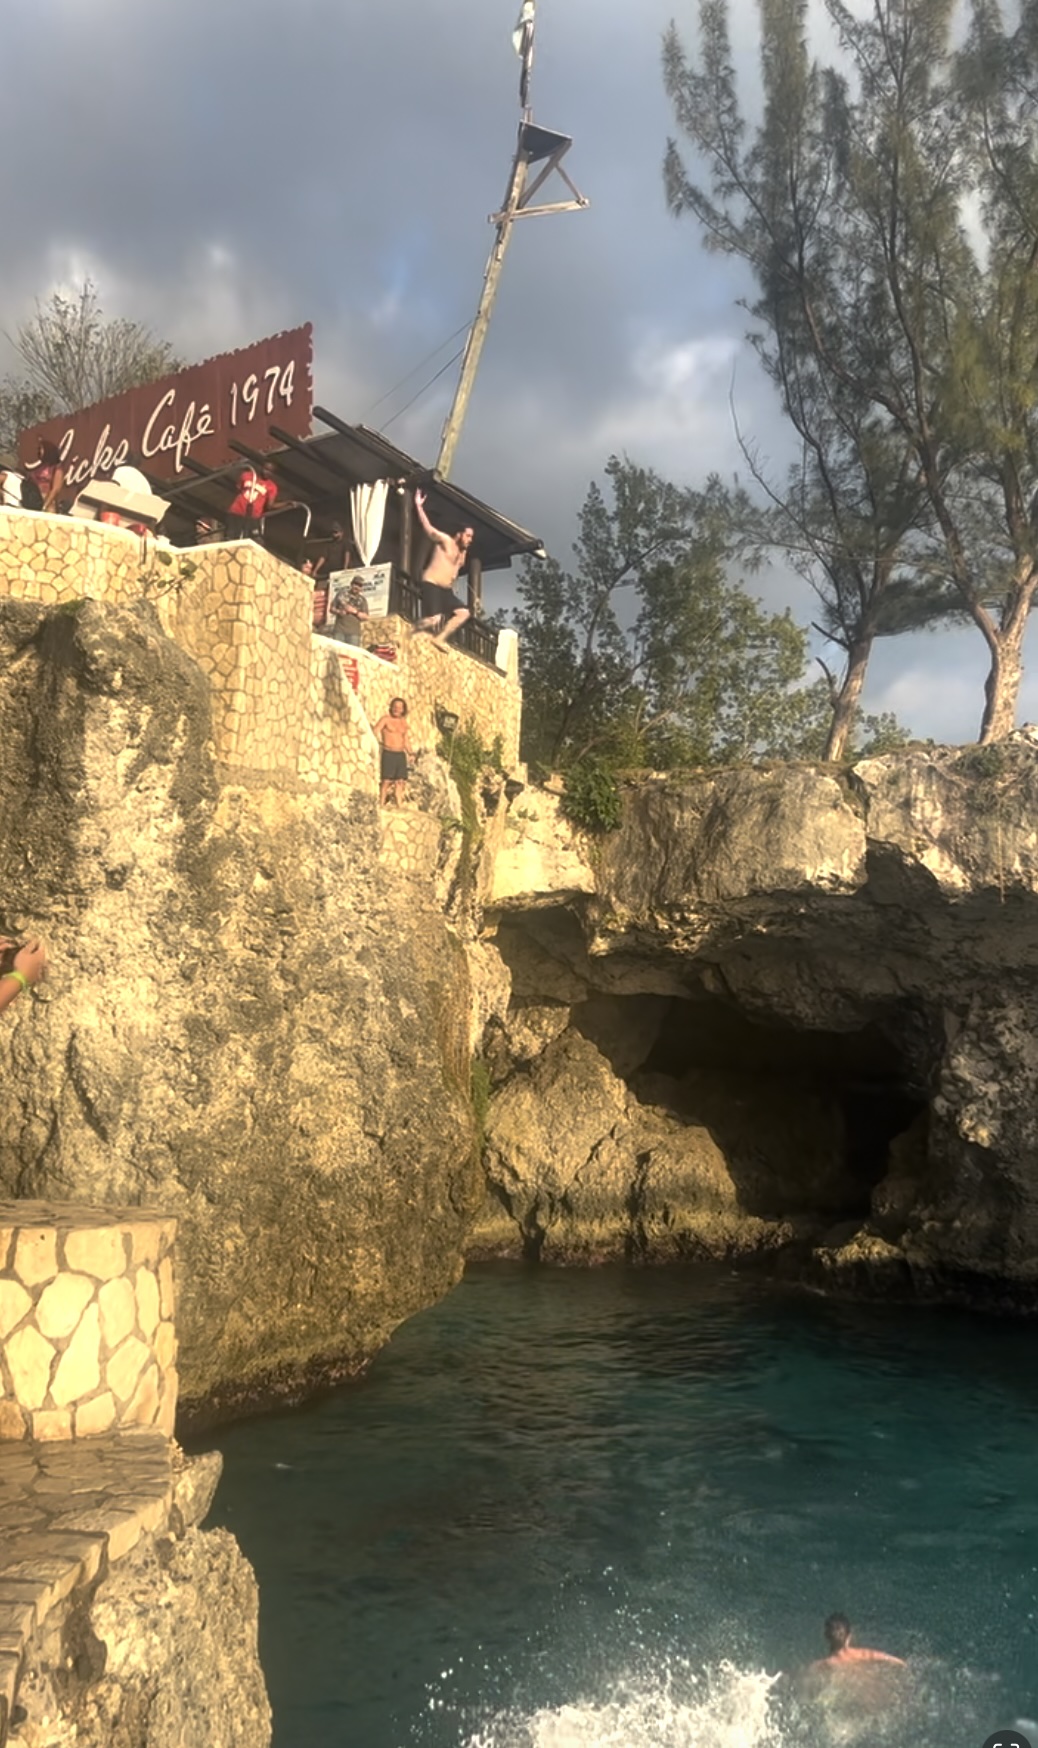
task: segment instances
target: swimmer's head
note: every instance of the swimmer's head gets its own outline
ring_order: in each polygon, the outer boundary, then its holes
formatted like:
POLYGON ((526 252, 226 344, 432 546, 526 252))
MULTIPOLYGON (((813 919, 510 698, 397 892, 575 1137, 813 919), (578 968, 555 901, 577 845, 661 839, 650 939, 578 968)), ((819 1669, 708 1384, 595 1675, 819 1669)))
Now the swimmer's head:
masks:
POLYGON ((846 1615, 839 1613, 833 1613, 826 1620, 824 1624, 824 1634, 832 1654, 844 1649, 849 1645, 851 1637, 851 1625, 846 1615))

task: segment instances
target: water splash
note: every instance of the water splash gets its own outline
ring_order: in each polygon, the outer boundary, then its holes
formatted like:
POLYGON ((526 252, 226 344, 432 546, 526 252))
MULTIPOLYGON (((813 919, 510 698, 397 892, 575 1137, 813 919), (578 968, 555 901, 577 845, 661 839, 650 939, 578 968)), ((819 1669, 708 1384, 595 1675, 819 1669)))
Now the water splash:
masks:
POLYGON ((871 1694, 850 1684, 834 1684, 823 1694, 805 1698, 787 1678, 725 1662, 699 1672, 674 1660, 652 1676, 616 1681, 606 1694, 524 1712, 517 1707, 499 1711, 461 1739, 462 1748, 900 1748, 908 1740, 917 1748, 947 1748, 948 1740, 972 1739, 998 1711, 997 1682, 969 1670, 952 1671, 936 1662, 924 1663, 871 1694))
POLYGON ((655 1680, 619 1681, 606 1696, 538 1710, 523 1718, 514 1711, 500 1713, 465 1741, 465 1748, 782 1748, 782 1739, 775 1729, 773 1694, 777 1678, 764 1672, 741 1670, 728 1662, 697 1675, 689 1668, 671 1663, 655 1680))

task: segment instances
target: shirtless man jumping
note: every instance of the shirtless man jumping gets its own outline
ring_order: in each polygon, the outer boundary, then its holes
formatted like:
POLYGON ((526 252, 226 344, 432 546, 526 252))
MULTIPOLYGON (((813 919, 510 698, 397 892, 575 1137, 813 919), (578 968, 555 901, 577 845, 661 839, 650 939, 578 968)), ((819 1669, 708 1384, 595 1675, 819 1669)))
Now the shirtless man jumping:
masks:
POLYGON ((471 616, 469 608, 453 593, 453 586, 465 562, 474 537, 474 530, 470 527, 462 528, 456 536, 450 536, 432 526, 425 512, 425 493, 417 489, 414 499, 421 525, 435 548, 422 577, 421 594, 423 617, 416 628, 418 632, 437 631, 432 640, 439 648, 445 648, 450 637, 471 616))

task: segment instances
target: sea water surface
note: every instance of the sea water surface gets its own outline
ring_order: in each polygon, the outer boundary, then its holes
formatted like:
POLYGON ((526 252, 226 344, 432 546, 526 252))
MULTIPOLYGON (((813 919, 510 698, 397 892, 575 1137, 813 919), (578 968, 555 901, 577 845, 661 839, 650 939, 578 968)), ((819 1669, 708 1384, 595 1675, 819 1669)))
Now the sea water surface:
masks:
POLYGON ((314 1406, 225 1429, 216 1439, 227 1459, 213 1520, 229 1526, 256 1567, 261 1589, 261 1652, 275 1713, 275 1748, 830 1748, 978 1748, 995 1729, 1038 1715, 1038 1329, 943 1311, 834 1304, 706 1270, 560 1272, 507 1266, 473 1268, 449 1299, 402 1327, 364 1379, 314 1406), (910 1668, 808 1692, 791 1674, 822 1652, 820 1622, 834 1608, 850 1614, 860 1640, 906 1656, 910 1668))

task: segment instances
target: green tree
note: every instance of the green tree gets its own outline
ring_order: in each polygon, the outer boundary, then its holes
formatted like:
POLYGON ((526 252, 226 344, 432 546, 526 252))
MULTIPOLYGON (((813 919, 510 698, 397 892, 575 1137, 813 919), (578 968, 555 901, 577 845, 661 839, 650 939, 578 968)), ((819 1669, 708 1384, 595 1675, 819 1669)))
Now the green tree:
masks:
POLYGON ((670 205, 699 219, 709 245, 743 259, 754 277, 755 343, 803 445, 803 464, 772 504, 789 549, 807 564, 823 598, 822 628, 847 651, 840 700, 852 710, 873 637, 952 613, 970 618, 986 640, 990 663, 980 737, 995 739, 1012 728, 1022 669, 1022 641, 1038 581, 1038 559, 1030 508, 1037 480, 1033 358, 1038 337, 1035 27, 1033 3, 1010 36, 990 0, 975 0, 971 40, 956 54, 953 38, 954 0, 874 0, 866 16, 853 15, 840 0, 824 0, 840 51, 831 66, 808 56, 804 0, 760 0, 763 118, 751 137, 740 109, 724 0, 701 0, 696 59, 690 58, 673 27, 665 40, 664 76, 679 125, 706 163, 709 188, 696 184, 672 141, 664 168, 670 205))
POLYGON ((0 446, 12 447, 20 431, 62 412, 74 411, 135 386, 158 379, 181 367, 181 363, 167 342, 157 339, 147 328, 126 318, 105 318, 93 282, 86 280, 74 293, 55 292, 11 338, 23 368, 20 375, 6 377, 0 387, 0 446))
POLYGON ((567 769, 593 756, 622 766, 664 768, 766 756, 821 755, 831 705, 825 684, 804 685, 808 638, 787 613, 770 613, 726 573, 734 510, 732 495, 713 479, 702 493, 679 487, 628 460, 612 457, 606 467, 606 490, 592 484, 581 513, 574 568, 567 573, 556 561, 527 565, 519 581, 519 626, 524 694, 524 756, 542 766, 567 769))

